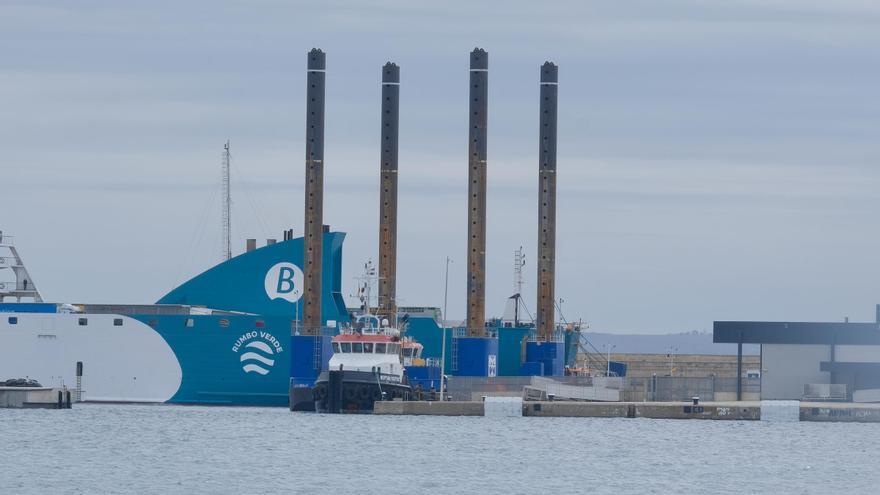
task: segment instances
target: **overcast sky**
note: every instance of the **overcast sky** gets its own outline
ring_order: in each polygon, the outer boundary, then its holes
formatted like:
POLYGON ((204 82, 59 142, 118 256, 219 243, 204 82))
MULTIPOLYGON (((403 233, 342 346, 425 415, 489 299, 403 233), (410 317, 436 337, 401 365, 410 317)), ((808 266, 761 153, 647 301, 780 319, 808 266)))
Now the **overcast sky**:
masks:
POLYGON ((468 52, 478 45, 490 52, 487 312, 498 316, 513 288, 513 252, 522 244, 527 256, 525 298, 533 312, 537 224, 538 68, 547 59, 560 64, 557 294, 567 319, 584 318, 596 332, 710 331, 713 319, 871 320, 880 295, 880 4, 874 0, 580 1, 568 2, 384 1, 367 7, 356 1, 67 2, 0 0, 0 230, 12 234, 43 296, 51 301, 149 303, 191 276, 220 260, 220 153, 227 138, 233 147, 234 250, 243 251, 245 237, 280 237, 284 227, 303 233, 305 52, 319 46, 327 52, 325 222, 346 233, 344 287, 350 293, 362 262, 377 255, 380 66, 390 59, 401 65, 400 193, 398 299, 404 305, 443 305, 444 259, 451 256, 449 317, 465 318, 468 52))

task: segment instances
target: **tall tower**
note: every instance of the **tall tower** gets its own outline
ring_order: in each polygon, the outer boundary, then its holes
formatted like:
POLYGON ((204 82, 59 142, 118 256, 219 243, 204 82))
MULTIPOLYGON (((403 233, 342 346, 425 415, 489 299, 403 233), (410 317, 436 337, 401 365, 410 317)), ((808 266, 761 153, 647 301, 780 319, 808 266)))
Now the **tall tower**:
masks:
POLYGON ((488 67, 488 53, 480 48, 475 48, 470 55, 469 124, 468 217, 467 312, 467 336, 472 337, 485 337, 485 272, 486 226, 487 157, 488 67))
POLYGON ((378 301, 379 313, 394 318, 397 312, 396 291, 397 215, 398 192, 398 145, 400 76, 398 65, 388 61, 382 69, 381 140, 380 168, 381 184, 380 196, 379 249, 379 296, 378 301))
POLYGON ((539 341, 552 341, 555 324, 554 310, 555 298, 556 195, 557 113, 558 67, 550 62, 546 62, 541 66, 540 77, 540 117, 539 140, 539 194, 538 217, 537 308, 537 316, 536 327, 539 341))
POLYGON ((322 324, 322 265, 323 233, 323 198, 325 87, 325 74, 326 64, 324 51, 315 48, 308 53, 307 72, 305 179, 304 264, 303 313, 303 335, 310 336, 320 335, 322 324))
POLYGON ((230 143, 228 139, 224 146, 224 150, 222 156, 222 187, 223 191, 222 220, 222 236, 223 262, 232 258, 231 248, 231 191, 230 184, 231 164, 230 143))

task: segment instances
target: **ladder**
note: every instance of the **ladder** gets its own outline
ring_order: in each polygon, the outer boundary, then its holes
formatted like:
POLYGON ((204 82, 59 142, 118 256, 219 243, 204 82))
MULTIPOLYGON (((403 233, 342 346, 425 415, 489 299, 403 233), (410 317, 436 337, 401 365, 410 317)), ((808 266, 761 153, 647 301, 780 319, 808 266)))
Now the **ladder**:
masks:
POLYGON ((314 369, 320 371, 322 370, 322 341, 323 339, 319 337, 314 339, 314 369))

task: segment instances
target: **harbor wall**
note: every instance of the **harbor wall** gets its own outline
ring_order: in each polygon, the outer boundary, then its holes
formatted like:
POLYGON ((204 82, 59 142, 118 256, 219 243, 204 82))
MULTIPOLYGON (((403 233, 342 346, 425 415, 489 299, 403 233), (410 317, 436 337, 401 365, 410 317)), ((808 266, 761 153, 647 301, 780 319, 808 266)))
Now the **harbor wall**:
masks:
POLYGON ((446 416, 484 416, 484 406, 483 402, 460 402, 447 401, 443 402, 435 401, 383 401, 374 403, 374 414, 381 415, 423 415, 446 416))
POLYGON ((4 387, 0 387, 0 409, 5 408, 17 408, 30 409, 36 408, 51 409, 65 409, 71 407, 72 397, 70 390, 59 388, 4 387))
MULTIPOLYGON (((700 403, 670 402, 641 403, 623 402, 527 401, 522 403, 523 416, 536 417, 680 419, 740 421, 761 421, 761 401, 700 403)), ((880 404, 827 403, 801 402, 799 419, 803 422, 845 422, 880 423, 880 404)), ((483 402, 448 401, 444 402, 387 401, 375 403, 374 414, 385 415, 484 416, 485 407, 483 402)))

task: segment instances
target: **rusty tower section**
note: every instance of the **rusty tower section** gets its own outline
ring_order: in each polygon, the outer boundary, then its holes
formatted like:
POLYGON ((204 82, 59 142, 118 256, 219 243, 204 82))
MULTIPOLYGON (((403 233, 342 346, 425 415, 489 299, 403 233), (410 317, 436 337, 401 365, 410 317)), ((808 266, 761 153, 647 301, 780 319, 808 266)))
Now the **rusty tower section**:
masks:
POLYGON ((467 336, 472 337, 485 337, 485 267, 486 231, 487 156, 488 64, 488 53, 480 48, 475 48, 470 55, 469 122, 468 223, 467 310, 467 336))
POLYGON ((400 70, 396 64, 389 62, 382 67, 382 82, 380 180, 379 265, 379 294, 378 303, 379 313, 393 318, 397 314, 396 293, 397 224, 398 184, 398 142, 400 70))
POLYGON ((308 54, 307 75, 305 182, 304 258, 303 263, 304 278, 303 299, 303 336, 320 336, 322 324, 322 285, 323 203, 324 135, 325 97, 325 72, 326 66, 325 53, 319 49, 313 49, 308 54))
POLYGON ((556 235, 556 197, 557 113, 558 67, 551 62, 545 62, 540 69, 540 109, 539 154, 538 252, 537 275, 538 284, 537 303, 537 317, 536 326, 539 341, 553 341, 555 322, 555 257, 556 235))

